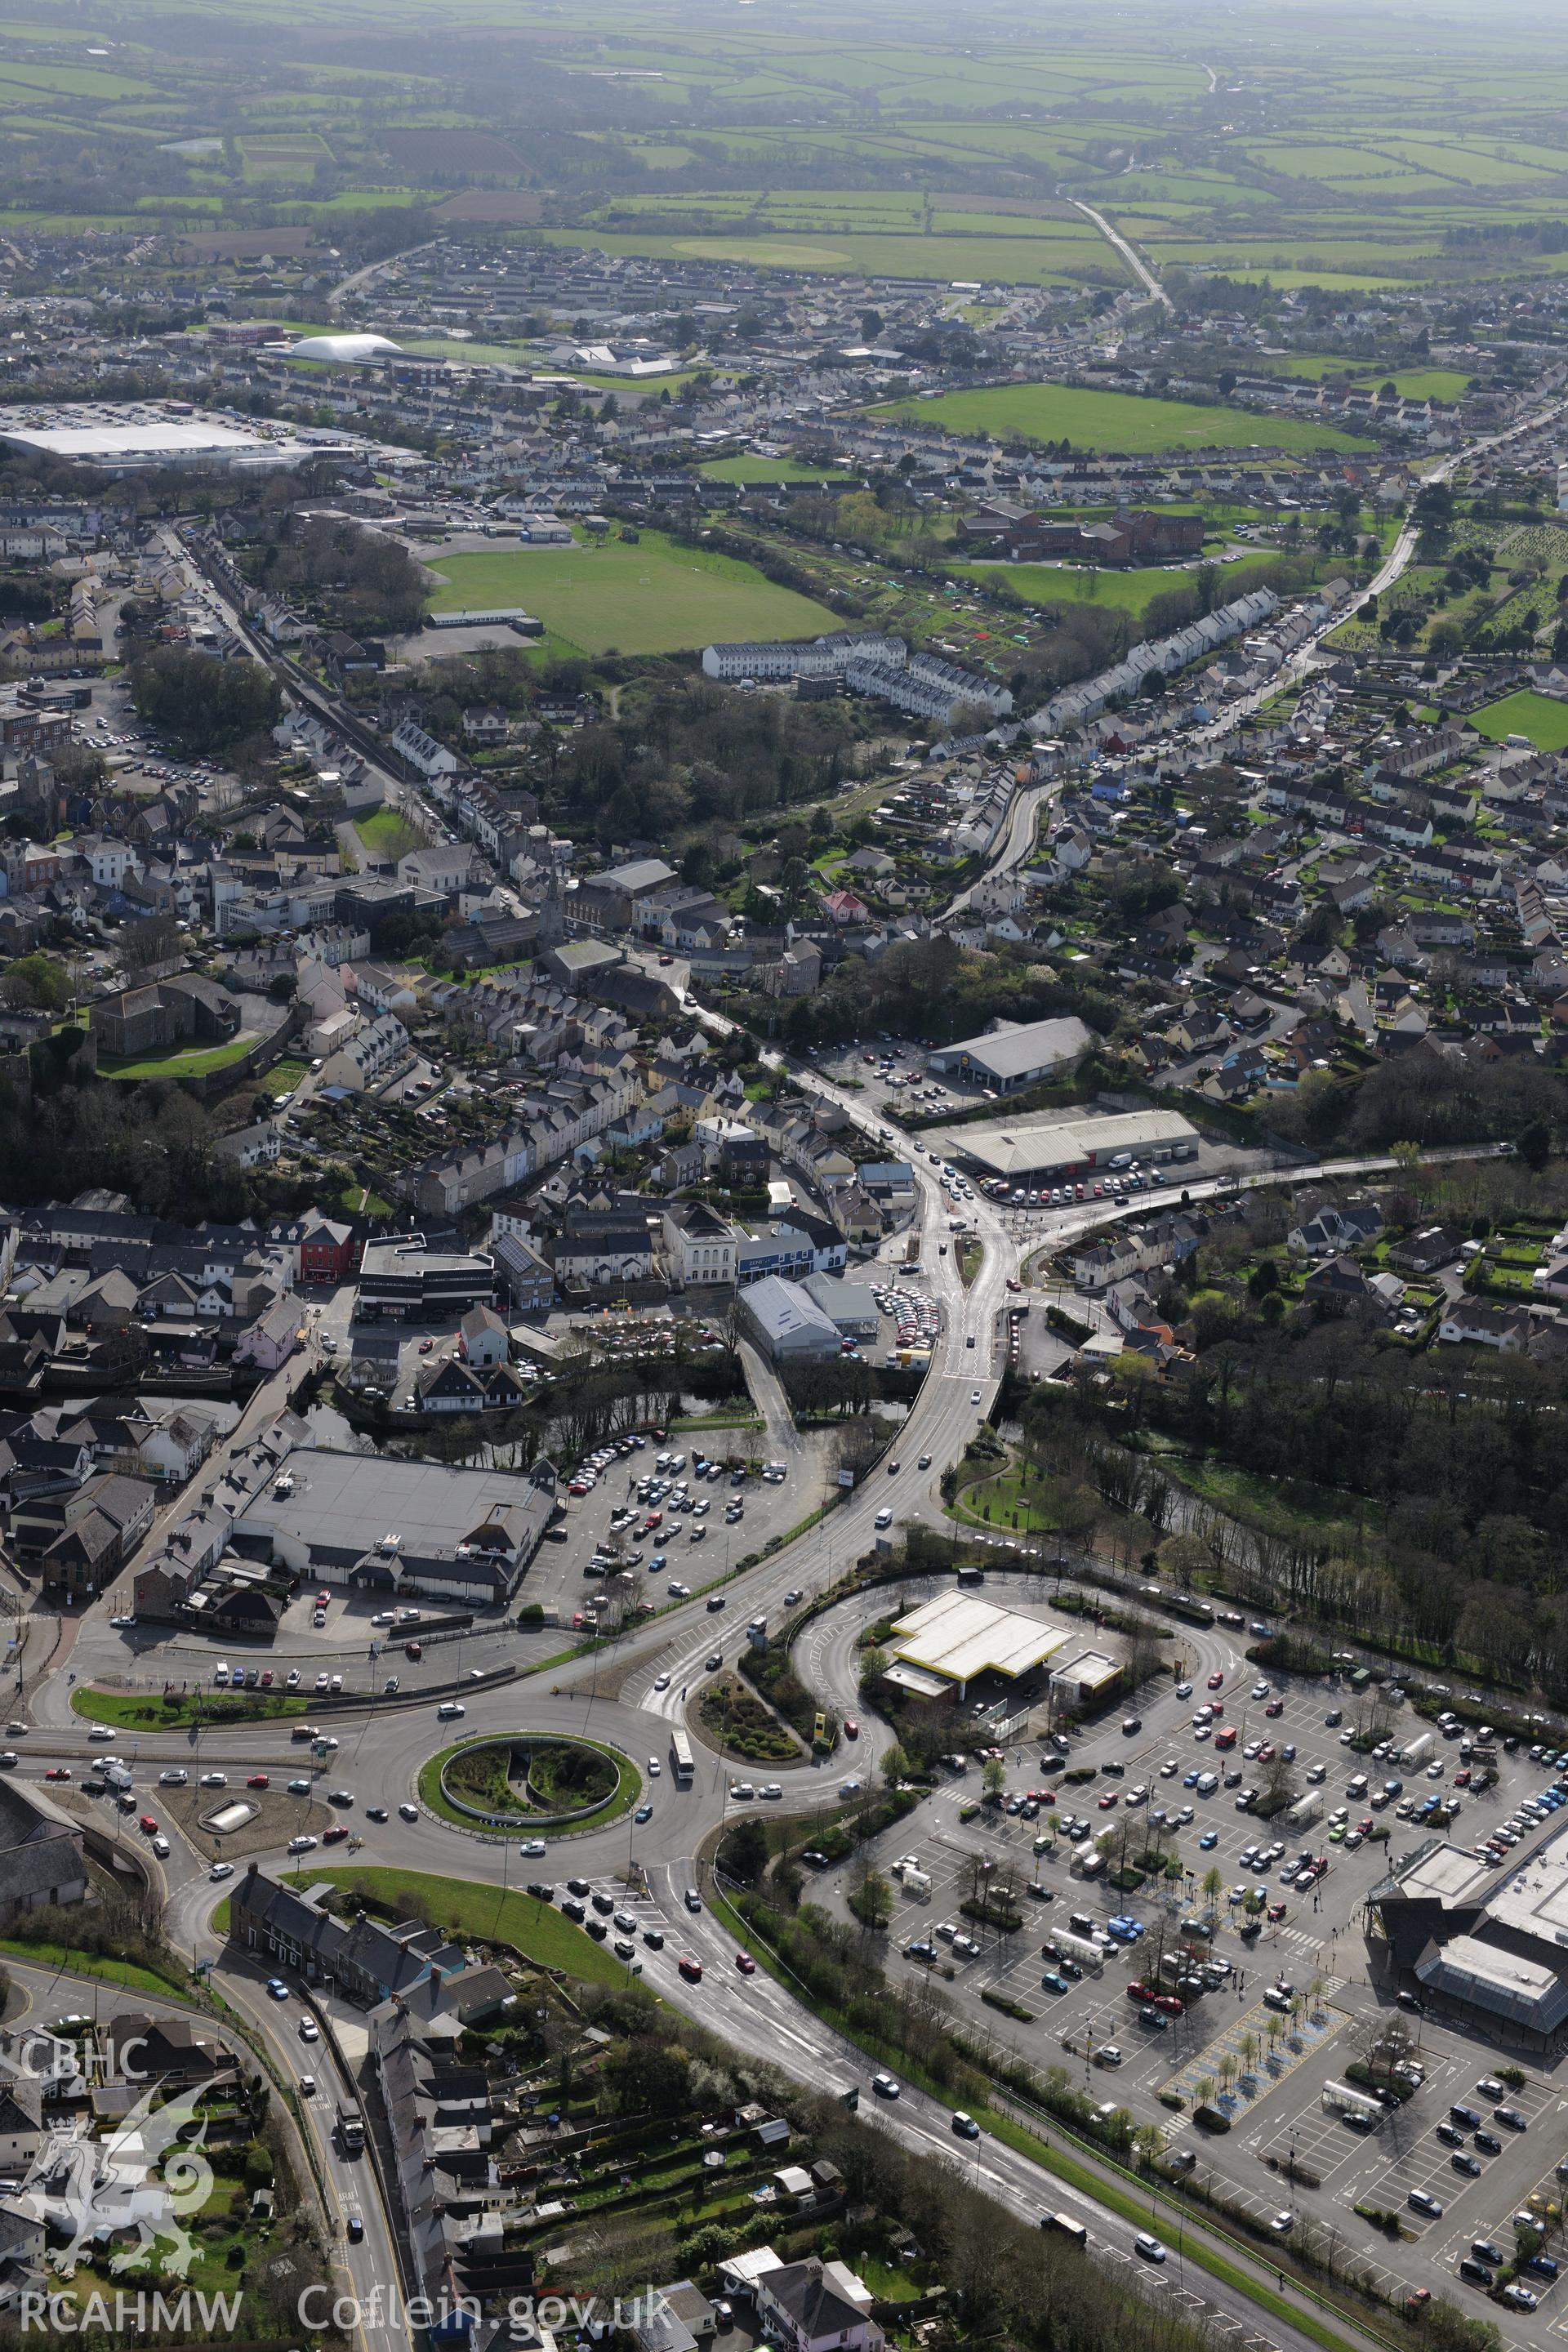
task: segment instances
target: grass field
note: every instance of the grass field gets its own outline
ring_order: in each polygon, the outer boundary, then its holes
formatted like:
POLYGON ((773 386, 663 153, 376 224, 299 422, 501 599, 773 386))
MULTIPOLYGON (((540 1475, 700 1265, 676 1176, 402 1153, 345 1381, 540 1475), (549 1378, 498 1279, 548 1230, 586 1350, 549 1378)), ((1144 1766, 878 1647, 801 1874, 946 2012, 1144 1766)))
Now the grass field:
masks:
POLYGON ((243 1034, 218 1046, 204 1047, 184 1045, 153 1050, 150 1054, 121 1060, 101 1054, 97 1066, 100 1076, 132 1080, 203 1076, 229 1067, 241 1058, 257 1042, 256 1037, 243 1034))
POLYGON ((626 1967, 549 1906, 525 1894, 437 1875, 379 1866, 334 1868, 314 1861, 308 1871, 292 1874, 293 1883, 303 1885, 325 1879, 348 1891, 359 1891, 390 1907, 395 1918, 399 1905, 414 1895, 426 1909, 434 1924, 461 1938, 502 1941, 544 1968, 558 1968, 583 1982, 623 1986, 627 1980, 626 1967))
POLYGON ((802 638, 842 625, 829 609, 767 581, 751 566, 724 556, 680 546, 660 533, 646 530, 637 545, 611 541, 596 547, 481 551, 439 558, 432 609, 437 612, 522 605, 544 621, 552 641, 587 655, 647 655, 698 648, 716 639, 802 638))
POLYGON ((424 845, 425 836, 396 810, 383 806, 354 821, 354 831, 368 851, 377 858, 395 859, 424 845))
MULTIPOLYGON (((1141 614, 1155 596, 1176 588, 1193 586, 1193 573, 1181 568, 1091 572, 1084 568, 1037 564, 989 564, 955 567, 959 576, 985 583, 1004 581, 1031 604, 1092 603, 1141 614)), ((1261 554, 1222 568, 1226 596, 1239 593, 1248 575, 1271 559, 1261 554)))
POLYGON ((1046 383, 999 386, 949 394, 935 400, 905 400, 870 412, 1002 440, 1068 441, 1074 447, 1144 454, 1215 447, 1239 449, 1266 446, 1294 454, 1322 448, 1347 451, 1369 448, 1370 441, 1303 418, 1253 415, 1233 409, 1046 383))
POLYGON ((1556 752, 1568 748, 1568 704, 1529 690, 1524 689, 1475 713, 1472 720, 1479 732, 1497 742, 1512 734, 1526 736, 1541 751, 1556 752))
POLYGON ((711 480, 749 485, 765 485, 776 483, 810 483, 832 478, 836 469, 831 467, 813 469, 790 459, 773 459, 752 456, 742 456, 709 461, 696 467, 700 476, 711 480))

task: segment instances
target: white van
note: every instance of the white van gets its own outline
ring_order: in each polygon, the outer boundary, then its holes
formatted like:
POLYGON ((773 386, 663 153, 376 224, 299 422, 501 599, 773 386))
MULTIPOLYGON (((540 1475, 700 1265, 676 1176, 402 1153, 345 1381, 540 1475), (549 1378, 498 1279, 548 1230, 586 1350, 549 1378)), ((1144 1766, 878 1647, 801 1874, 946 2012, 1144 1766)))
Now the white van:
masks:
POLYGON ((891 1527, 893 1514, 891 1508, 884 1507, 876 1514, 874 1524, 877 1530, 883 1530, 891 1527))

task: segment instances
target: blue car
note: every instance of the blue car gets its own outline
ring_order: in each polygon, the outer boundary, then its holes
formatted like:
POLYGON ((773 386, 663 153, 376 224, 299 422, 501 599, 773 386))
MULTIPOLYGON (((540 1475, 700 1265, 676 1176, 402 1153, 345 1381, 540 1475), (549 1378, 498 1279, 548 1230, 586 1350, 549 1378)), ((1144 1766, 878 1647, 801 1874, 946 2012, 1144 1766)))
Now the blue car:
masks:
POLYGON ((287 2000, 289 1996, 289 1988, 286 1982, 280 1979, 274 1977, 267 1981, 267 1992, 275 2000, 287 2000))
POLYGON ((1137 1940, 1144 1931, 1143 1923, 1129 1915, 1118 1915, 1110 1918, 1107 1923, 1108 1931, 1119 1940, 1130 1943, 1137 1940))
POLYGON ((656 1574, 664 1572, 668 1565, 666 1554, 658 1553, 653 1556, 648 1563, 650 1571, 656 1574))
POLYGON ((1200 1776, 1198 1770, 1194 1769, 1184 1776, 1183 1786, 1187 1789, 1195 1788, 1200 1776))
POLYGON ((1218 1844, 1217 1832, 1211 1830, 1205 1832, 1199 1841, 1200 1851, 1209 1851, 1218 1844))

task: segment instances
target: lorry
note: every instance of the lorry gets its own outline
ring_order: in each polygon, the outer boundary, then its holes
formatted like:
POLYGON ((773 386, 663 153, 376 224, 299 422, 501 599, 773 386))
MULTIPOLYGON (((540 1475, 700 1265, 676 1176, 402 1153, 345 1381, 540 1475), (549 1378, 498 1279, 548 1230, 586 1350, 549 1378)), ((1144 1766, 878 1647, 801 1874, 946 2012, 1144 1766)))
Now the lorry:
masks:
POLYGON ((337 2130, 345 2156, 356 2156, 363 2151, 365 2135, 363 2111, 357 2103, 351 2101, 339 2101, 336 2113, 337 2130))
POLYGON ((1422 1762, 1429 1756, 1434 1745, 1433 1734, 1426 1731, 1411 1741, 1400 1751, 1399 1761, 1406 1769, 1422 1762))

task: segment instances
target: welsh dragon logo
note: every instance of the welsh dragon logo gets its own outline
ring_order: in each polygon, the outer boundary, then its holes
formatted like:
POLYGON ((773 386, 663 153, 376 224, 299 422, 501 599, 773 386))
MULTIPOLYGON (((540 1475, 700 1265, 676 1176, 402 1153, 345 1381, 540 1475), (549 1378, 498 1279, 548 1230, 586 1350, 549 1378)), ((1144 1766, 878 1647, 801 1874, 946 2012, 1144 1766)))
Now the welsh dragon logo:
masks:
POLYGON ((49 2248, 50 2266, 66 2278, 91 2253, 100 2232, 135 2232, 135 2243, 118 2245, 108 2262, 112 2273, 136 2273, 156 2261, 159 2270, 184 2279, 199 2249, 184 2221, 202 2210, 211 2191, 215 2175, 204 2150, 207 2126, 188 2095, 154 2105, 161 2084, 155 2081, 105 2139, 94 2140, 58 2128, 42 2146, 11 2206, 42 2220, 52 2235, 68 2242, 49 2248))

